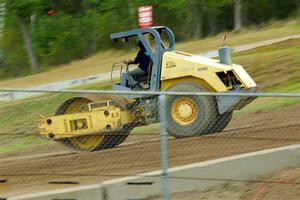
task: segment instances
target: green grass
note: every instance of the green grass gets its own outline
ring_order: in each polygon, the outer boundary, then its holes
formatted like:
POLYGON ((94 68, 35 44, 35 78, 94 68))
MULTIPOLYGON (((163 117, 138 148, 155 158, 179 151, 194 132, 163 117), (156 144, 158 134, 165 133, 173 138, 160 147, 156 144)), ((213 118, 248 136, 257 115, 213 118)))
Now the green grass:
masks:
MULTIPOLYGON (((244 108, 242 110, 235 112, 235 115, 245 114, 255 112, 262 110, 269 110, 281 107, 292 106, 290 105, 300 104, 300 97, 259 97, 254 101, 244 108)), ((292 93, 300 93, 300 81, 292 81, 289 83, 284 84, 286 85, 279 86, 276 84, 272 87, 265 89, 266 92, 275 92, 273 91, 292 93)))
MULTIPOLYGON (((300 38, 295 40, 290 40, 276 44, 252 50, 234 55, 233 58, 234 62, 238 63, 244 66, 247 71, 251 75, 258 85, 260 91, 269 92, 300 92, 300 38)), ((300 103, 300 98, 280 98, 270 97, 268 98, 259 98, 240 111, 236 112, 236 114, 245 114, 250 112, 254 112, 265 109, 273 109, 279 107, 288 106, 300 103)))
POLYGON ((300 104, 300 97, 260 97, 258 98, 247 106, 241 110, 234 113, 236 115, 242 115, 250 113, 255 112, 262 110, 269 110, 281 107, 284 107, 293 105, 300 104))
POLYGON ((40 145, 48 144, 47 140, 40 139, 38 136, 37 124, 40 113, 47 116, 53 115, 55 108, 65 99, 71 95, 63 94, 59 94, 57 95, 45 95, 29 99, 23 101, 19 101, 14 103, 2 104, 3 109, 0 115, 1 130, 0 139, 0 153, 10 153, 32 147, 40 145))
POLYGON ((30 148, 36 148, 41 146, 53 144, 54 142, 40 138, 34 135, 30 136, 27 136, 19 138, 14 137, 6 138, 6 141, 10 141, 7 143, 2 144, 1 143, 0 154, 12 153, 21 151, 26 150, 30 148))
POLYGON ((300 39, 295 39, 260 48, 237 54, 233 56, 233 61, 240 64, 244 66, 247 71, 254 79, 259 86, 260 90, 267 91, 286 91, 297 90, 295 84, 300 84, 300 55, 300 39))
MULTIPOLYGON (((52 142, 42 139, 38 137, 37 122, 40 114, 47 116, 51 116, 59 105, 66 99, 77 95, 75 94, 47 94, 23 100, 6 103, 1 103, 0 122, 1 126, 0 133, 0 154, 17 152, 29 148, 35 148, 39 146, 52 144, 52 142)), ((291 40, 277 44, 260 48, 232 56, 235 63, 242 63, 253 78, 259 85, 261 91, 294 92, 300 92, 300 83, 299 79, 300 75, 300 40, 291 40)), ((278 107, 294 105, 300 103, 300 98, 270 98, 259 98, 236 114, 245 114, 250 112, 254 112, 265 109, 273 109, 278 107)), ((76 88, 77 89, 110 89, 110 83, 99 83, 76 88)), ((154 124, 149 126, 135 129, 133 133, 138 134, 148 133, 159 128, 159 124, 154 124)))

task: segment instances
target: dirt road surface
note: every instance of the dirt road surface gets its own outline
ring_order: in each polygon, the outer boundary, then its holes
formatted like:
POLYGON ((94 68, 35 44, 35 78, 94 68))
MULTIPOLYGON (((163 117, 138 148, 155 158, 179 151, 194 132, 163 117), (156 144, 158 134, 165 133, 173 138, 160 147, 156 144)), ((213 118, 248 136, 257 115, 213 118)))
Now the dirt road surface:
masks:
MULTIPOLYGON (((126 142, 127 144, 116 148, 97 152, 77 154, 71 153, 64 150, 58 145, 38 149, 17 154, 3 155, 0 158, 0 197, 7 197, 15 195, 41 191, 71 187, 88 184, 98 183, 104 180, 106 180, 160 169, 160 155, 159 130, 153 130, 151 133, 143 135, 131 135, 126 142)), ((235 117, 229 125, 227 129, 221 133, 202 137, 197 137, 182 139, 169 138, 169 167, 177 166, 249 152, 292 144, 300 144, 300 105, 295 106, 285 107, 272 110, 259 111, 254 113, 235 117)))

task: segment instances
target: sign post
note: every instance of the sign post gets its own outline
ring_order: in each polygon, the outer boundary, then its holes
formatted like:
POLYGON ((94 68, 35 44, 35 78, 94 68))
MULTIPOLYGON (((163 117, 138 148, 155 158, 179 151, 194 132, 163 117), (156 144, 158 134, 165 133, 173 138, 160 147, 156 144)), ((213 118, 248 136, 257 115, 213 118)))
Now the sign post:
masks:
POLYGON ((152 6, 141 6, 141 8, 140 6, 138 10, 139 12, 138 20, 139 22, 139 27, 142 28, 146 28, 150 27, 153 23, 153 13, 152 15, 153 11, 152 6))

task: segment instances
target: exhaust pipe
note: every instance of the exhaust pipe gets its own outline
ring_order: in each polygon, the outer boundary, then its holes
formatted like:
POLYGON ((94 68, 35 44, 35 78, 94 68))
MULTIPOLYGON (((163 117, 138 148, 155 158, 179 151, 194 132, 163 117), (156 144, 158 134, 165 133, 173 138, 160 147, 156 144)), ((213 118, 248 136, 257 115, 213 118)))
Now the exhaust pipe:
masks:
POLYGON ((227 46, 225 45, 226 35, 222 37, 222 41, 221 46, 218 50, 219 58, 220 59, 220 63, 227 65, 231 65, 232 64, 231 57, 231 49, 227 46))

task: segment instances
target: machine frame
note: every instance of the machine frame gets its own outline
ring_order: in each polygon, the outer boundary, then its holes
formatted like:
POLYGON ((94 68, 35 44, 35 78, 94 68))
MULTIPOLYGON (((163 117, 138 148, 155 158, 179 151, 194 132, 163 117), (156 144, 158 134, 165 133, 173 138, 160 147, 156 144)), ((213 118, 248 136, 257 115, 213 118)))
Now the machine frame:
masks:
MULTIPOLYGON (((53 140, 57 141, 73 151, 83 152, 100 150, 113 147, 121 144, 135 127, 146 125, 159 122, 159 103, 157 95, 149 94, 127 94, 112 95, 98 94, 90 94, 70 98, 61 104, 53 117, 42 117, 39 121, 39 130, 41 135, 53 140)), ((242 66, 231 63, 230 49, 226 47, 219 48, 219 54, 220 60, 211 59, 182 52, 175 51, 175 40, 173 32, 165 26, 157 26, 144 29, 138 29, 112 34, 110 38, 116 41, 120 39, 127 41, 132 37, 137 37, 142 43, 150 57, 152 65, 148 74, 147 84, 151 86, 142 89, 152 91, 193 92, 197 93, 210 92, 224 93, 229 92, 254 92, 257 88, 256 84, 242 66), (152 48, 148 41, 148 35, 153 38, 155 47, 152 48), (168 47, 163 42, 161 34, 167 35, 168 47)), ((170 135, 179 138, 210 134, 222 131, 230 121, 234 110, 239 110, 255 99, 255 97, 249 97, 218 95, 186 95, 168 95, 166 101, 167 129, 170 135)), ((113 90, 132 90, 127 84, 126 76, 121 63, 120 70, 120 83, 114 83, 113 74, 115 65, 113 65, 111 75, 113 90)), ((128 65, 124 70, 128 72, 128 65)), ((122 61, 115 64, 119 65, 122 61)))

